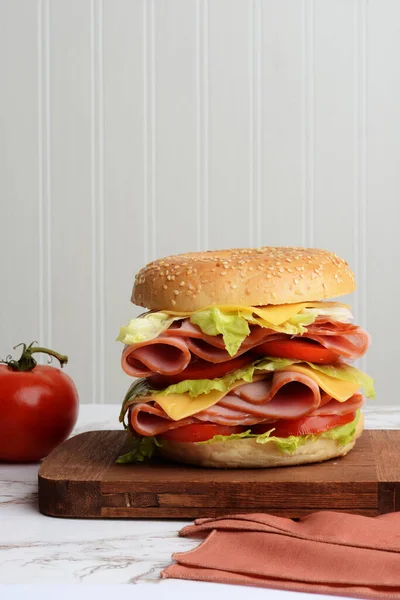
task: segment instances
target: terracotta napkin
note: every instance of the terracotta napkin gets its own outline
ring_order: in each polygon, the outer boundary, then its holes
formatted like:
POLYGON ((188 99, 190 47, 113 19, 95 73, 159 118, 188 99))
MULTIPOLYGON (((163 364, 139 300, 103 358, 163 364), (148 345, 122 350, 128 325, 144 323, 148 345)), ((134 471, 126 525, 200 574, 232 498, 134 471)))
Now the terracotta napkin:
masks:
POLYGON ((264 514, 236 515, 211 519, 197 519, 194 523, 181 530, 180 536, 208 536, 195 550, 172 555, 177 562, 163 571, 162 577, 248 585, 285 590, 366 598, 400 599, 400 512, 383 515, 375 518, 329 511, 312 513, 297 522, 288 519, 264 514))

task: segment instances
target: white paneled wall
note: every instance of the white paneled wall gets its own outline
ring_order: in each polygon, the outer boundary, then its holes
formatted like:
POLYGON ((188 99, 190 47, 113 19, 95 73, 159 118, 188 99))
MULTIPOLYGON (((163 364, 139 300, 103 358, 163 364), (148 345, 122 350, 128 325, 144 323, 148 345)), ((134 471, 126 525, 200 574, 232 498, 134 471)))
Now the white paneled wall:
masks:
POLYGON ((70 355, 68 370, 78 385, 82 402, 119 402, 130 381, 119 369, 120 345, 114 342, 120 325, 139 312, 129 302, 133 274, 148 260, 167 254, 199 249, 267 244, 307 245, 330 248, 347 259, 356 272, 360 288, 351 301, 357 320, 371 332, 374 344, 362 366, 377 378, 378 404, 397 403, 397 299, 400 295, 399 261, 400 173, 400 3, 396 0, 36 0, 0 0, 0 311, 0 356, 6 355, 16 343, 35 339, 70 355))

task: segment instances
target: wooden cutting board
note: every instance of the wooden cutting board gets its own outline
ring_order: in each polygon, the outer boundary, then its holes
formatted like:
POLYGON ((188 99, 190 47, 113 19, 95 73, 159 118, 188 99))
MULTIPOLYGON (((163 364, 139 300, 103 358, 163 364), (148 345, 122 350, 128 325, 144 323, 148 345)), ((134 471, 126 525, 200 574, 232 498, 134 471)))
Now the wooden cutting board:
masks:
POLYGON ((370 516, 400 510, 400 431, 376 431, 364 431, 353 450, 347 456, 317 464, 292 467, 255 470, 219 470, 182 466, 160 461, 139 465, 118 465, 114 463, 116 457, 124 452, 127 434, 123 431, 98 431, 83 433, 64 442, 43 461, 39 471, 39 504, 41 512, 47 515, 62 517, 101 518, 162 518, 187 519, 236 513, 264 512, 292 518, 296 518, 317 510, 346 511, 370 516))

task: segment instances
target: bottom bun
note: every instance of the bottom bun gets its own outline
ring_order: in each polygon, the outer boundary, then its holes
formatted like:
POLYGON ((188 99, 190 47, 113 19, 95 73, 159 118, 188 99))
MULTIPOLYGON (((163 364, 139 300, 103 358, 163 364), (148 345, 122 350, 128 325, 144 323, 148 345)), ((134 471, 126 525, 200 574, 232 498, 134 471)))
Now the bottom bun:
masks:
POLYGON ((341 446, 333 439, 320 438, 314 441, 308 441, 303 445, 299 447, 291 454, 284 453, 272 442, 265 444, 257 443, 255 438, 241 439, 235 439, 222 442, 204 443, 196 443, 167 441, 159 450, 159 454, 165 458, 177 462, 212 468, 263 468, 289 466, 325 461, 335 457, 344 456, 354 447, 356 439, 360 436, 363 430, 364 420, 363 414, 361 412, 353 440, 345 446, 341 446))

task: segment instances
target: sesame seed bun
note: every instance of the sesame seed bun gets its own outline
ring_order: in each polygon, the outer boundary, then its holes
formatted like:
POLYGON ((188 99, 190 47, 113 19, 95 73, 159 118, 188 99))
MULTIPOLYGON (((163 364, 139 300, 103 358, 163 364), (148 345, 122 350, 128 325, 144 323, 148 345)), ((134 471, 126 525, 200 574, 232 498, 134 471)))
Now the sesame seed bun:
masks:
POLYGON ((336 297, 353 292, 356 287, 353 273, 346 262, 333 253, 325 250, 293 247, 263 247, 256 249, 237 249, 190 253, 172 256, 149 263, 136 275, 131 299, 134 304, 153 310, 166 310, 188 312, 196 311, 211 305, 247 305, 256 306, 315 301, 336 297))
POLYGON ((204 443, 175 442, 171 441, 166 442, 159 450, 159 454, 166 459, 176 462, 194 465, 202 467, 221 468, 263 468, 289 466, 319 462, 346 455, 354 446, 357 439, 363 432, 364 418, 361 412, 353 440, 345 446, 341 446, 333 439, 320 438, 314 441, 307 441, 304 445, 297 448, 293 454, 284 453, 272 442, 265 444, 257 443, 255 439, 237 439, 220 442, 204 443))

